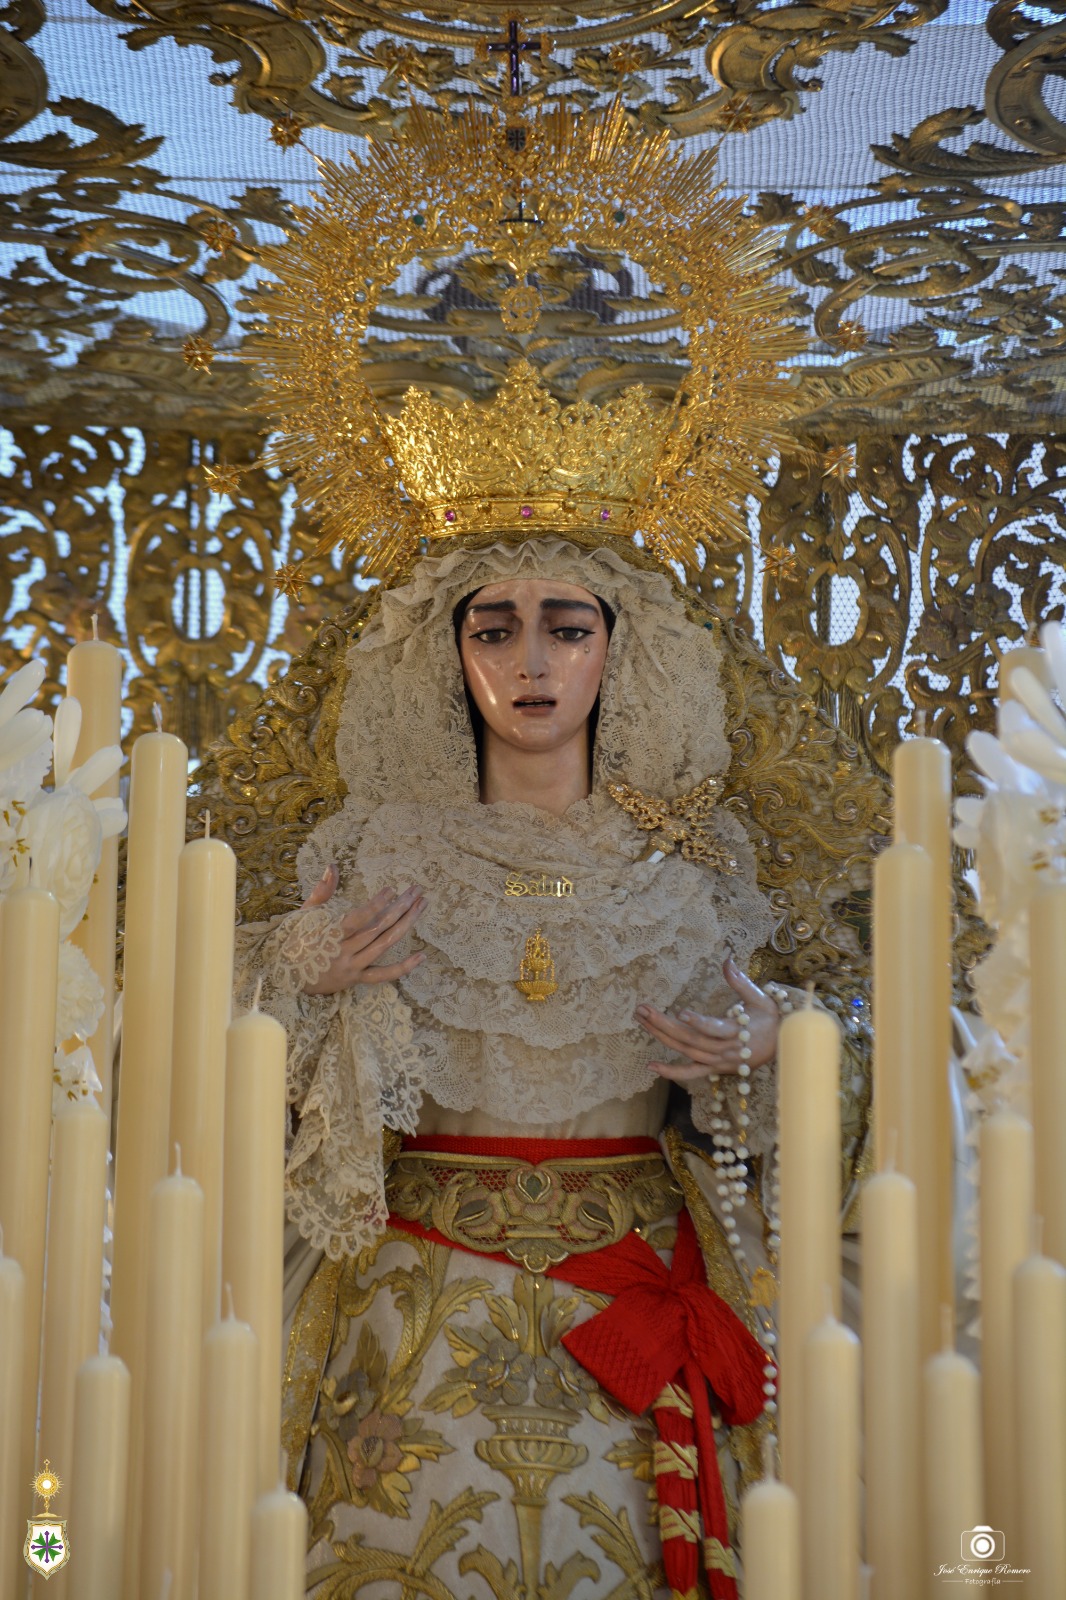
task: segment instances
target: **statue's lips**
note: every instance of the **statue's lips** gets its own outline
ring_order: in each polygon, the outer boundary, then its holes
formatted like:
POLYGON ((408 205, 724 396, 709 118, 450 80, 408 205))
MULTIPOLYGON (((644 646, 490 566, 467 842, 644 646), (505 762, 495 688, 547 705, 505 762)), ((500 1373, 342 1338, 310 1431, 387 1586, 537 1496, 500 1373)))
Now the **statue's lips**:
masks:
POLYGON ((528 697, 514 700, 513 705, 516 710, 526 715, 532 716, 548 714, 556 708, 556 701, 549 697, 528 697))

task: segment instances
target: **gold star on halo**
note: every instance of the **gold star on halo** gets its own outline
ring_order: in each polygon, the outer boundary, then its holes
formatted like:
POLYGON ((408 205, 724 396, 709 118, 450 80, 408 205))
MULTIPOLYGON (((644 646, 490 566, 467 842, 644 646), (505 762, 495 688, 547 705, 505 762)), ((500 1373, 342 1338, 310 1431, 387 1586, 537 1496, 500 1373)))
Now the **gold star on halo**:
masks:
POLYGON ((855 352, 862 349, 867 345, 869 337, 867 331, 861 322, 852 319, 843 321, 838 326, 834 341, 840 349, 849 352, 855 352))
POLYGON ((803 214, 803 221, 806 227, 820 237, 826 237, 832 234, 839 225, 837 216, 830 207, 823 204, 806 205, 803 214))
POLYGON ((219 254, 223 253, 238 241, 239 234, 233 224, 221 218, 212 217, 201 226, 200 233, 209 250, 219 254))
POLYGON ((182 353, 185 364, 196 371, 210 372, 216 353, 214 346, 200 335, 191 335, 185 339, 182 345, 182 353))
POLYGON ((767 565, 773 569, 784 575, 792 575, 796 570, 796 561, 794 553, 782 544, 777 544, 770 547, 766 553, 767 565))
POLYGON ((825 452, 823 458, 823 477, 833 477, 843 482, 855 475, 856 466, 856 451, 853 445, 831 447, 825 452))
POLYGON ((300 563, 284 563, 276 569, 274 576, 274 587, 280 593, 285 595, 297 605, 300 601, 303 587, 306 581, 300 563))
POLYGON ((231 463, 219 459, 216 463, 203 465, 203 477, 208 487, 214 492, 220 495, 233 495, 237 493, 242 475, 242 469, 231 463))
POLYGON ((723 125, 729 132, 746 132, 755 125, 756 115, 746 98, 733 97, 723 106, 720 116, 723 125))
POLYGON ((286 112, 283 116, 273 121, 270 128, 270 139, 283 150, 288 150, 300 142, 305 127, 304 123, 290 112, 286 112))

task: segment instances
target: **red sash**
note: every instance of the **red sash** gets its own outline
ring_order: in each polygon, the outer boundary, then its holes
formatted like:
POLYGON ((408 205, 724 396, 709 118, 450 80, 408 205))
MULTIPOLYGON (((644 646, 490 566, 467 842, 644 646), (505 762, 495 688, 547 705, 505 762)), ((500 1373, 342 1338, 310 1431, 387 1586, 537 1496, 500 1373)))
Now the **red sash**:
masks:
MULTIPOLYGON (((730 1425, 754 1421, 763 1411, 766 1353, 728 1305, 708 1287, 702 1253, 688 1212, 679 1213, 677 1242, 669 1269, 646 1241, 634 1233, 590 1253, 573 1255, 544 1274, 614 1298, 609 1306, 563 1337, 563 1344, 604 1389, 636 1415, 653 1409, 657 1430, 655 1465, 665 1575, 676 1596, 694 1594, 701 1564, 714 1600, 738 1600, 708 1389, 714 1392, 723 1420, 730 1425)), ((656 1140, 537 1140, 422 1136, 405 1141, 405 1148, 515 1158, 534 1164, 552 1158, 597 1157, 657 1151, 656 1140)), ((456 1248, 453 1240, 419 1223, 390 1216, 390 1226, 456 1248)), ((503 1253, 490 1257, 514 1265, 503 1253)))

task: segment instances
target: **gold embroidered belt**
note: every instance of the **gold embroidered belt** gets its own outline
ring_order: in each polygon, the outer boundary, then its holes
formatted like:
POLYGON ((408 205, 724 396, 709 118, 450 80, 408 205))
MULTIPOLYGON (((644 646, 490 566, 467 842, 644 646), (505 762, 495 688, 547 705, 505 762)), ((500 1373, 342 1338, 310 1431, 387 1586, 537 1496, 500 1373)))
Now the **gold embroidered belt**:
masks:
POLYGON ((538 1140, 421 1136, 406 1141, 386 1178, 386 1196, 392 1216, 438 1232, 449 1243, 479 1253, 504 1255, 531 1272, 544 1271, 573 1255, 588 1253, 617 1242, 632 1230, 678 1213, 684 1206, 683 1193, 671 1175, 658 1143, 650 1138, 607 1140, 538 1140))

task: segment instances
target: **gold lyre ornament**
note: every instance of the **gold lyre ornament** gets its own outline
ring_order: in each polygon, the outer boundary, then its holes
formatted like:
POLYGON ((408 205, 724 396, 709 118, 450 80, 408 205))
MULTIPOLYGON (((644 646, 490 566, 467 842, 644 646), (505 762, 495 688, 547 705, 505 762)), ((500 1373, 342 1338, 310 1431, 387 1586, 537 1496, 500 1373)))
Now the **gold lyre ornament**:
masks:
POLYGON ((520 967, 520 978, 515 982, 518 989, 530 1003, 544 1001, 557 991, 558 986, 555 980, 555 968, 549 944, 539 927, 526 941, 525 954, 520 967))
MULTIPOLYGON (((262 250, 266 278, 245 303, 256 319, 240 356, 254 366, 274 432, 265 459, 291 477, 322 528, 318 557, 340 542, 369 576, 401 582, 421 549, 493 535, 508 539, 578 534, 632 556, 638 535, 646 557, 695 567, 708 545, 748 539, 748 496, 761 492, 767 461, 788 442, 798 393, 785 365, 807 347, 778 270, 776 236, 715 178, 715 151, 687 154, 666 130, 647 130, 618 103, 603 113, 577 113, 558 106, 527 114, 466 108, 458 117, 413 104, 397 137, 353 151, 345 164, 319 158, 317 188, 308 205, 293 207, 295 225, 285 243, 262 250), (493 353, 468 369, 449 361, 402 397, 372 388, 373 317, 414 261, 425 271, 476 278, 482 300, 477 341, 493 353), (577 260, 632 263, 649 283, 648 310, 655 327, 667 316, 679 351, 671 372, 649 382, 649 332, 638 311, 611 323, 611 357, 604 362, 599 324, 565 334, 573 359, 560 365, 550 297, 537 309, 544 285, 568 281, 577 260)), ((279 586, 299 595, 301 565, 289 564, 275 576, 279 586)), ((425 334, 429 325, 412 317, 412 333, 425 334)))
POLYGON ((61 1490, 62 1484, 46 1458, 43 1469, 31 1480, 34 1494, 44 1501, 44 1511, 27 1520, 27 1532, 23 1551, 26 1565, 46 1579, 66 1564, 70 1557, 70 1545, 66 1533, 65 1520, 50 1514, 50 1502, 61 1490))

